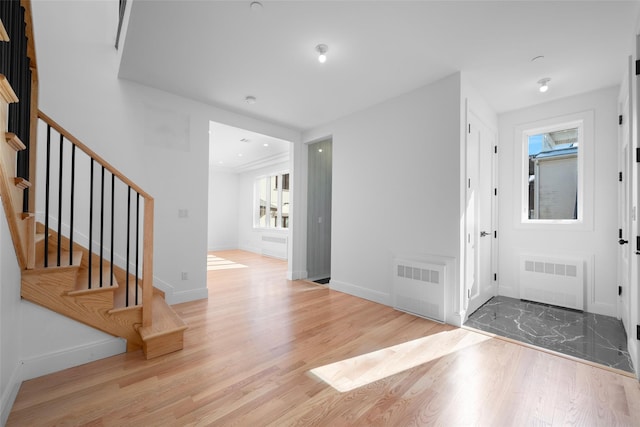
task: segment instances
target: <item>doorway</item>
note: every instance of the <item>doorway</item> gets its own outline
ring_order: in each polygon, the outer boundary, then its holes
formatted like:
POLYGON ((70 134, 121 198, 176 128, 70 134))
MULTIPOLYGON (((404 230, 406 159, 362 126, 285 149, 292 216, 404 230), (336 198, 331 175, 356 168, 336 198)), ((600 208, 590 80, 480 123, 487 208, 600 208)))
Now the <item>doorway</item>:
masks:
POLYGON ((290 195, 290 158, 291 142, 220 123, 210 122, 209 135, 208 251, 242 250, 288 261, 288 248, 290 243, 289 214, 292 202, 290 195))
POLYGON ((307 200, 307 275, 309 280, 324 284, 328 284, 331 276, 331 227, 332 187, 332 140, 328 139, 308 145, 308 177, 307 200))

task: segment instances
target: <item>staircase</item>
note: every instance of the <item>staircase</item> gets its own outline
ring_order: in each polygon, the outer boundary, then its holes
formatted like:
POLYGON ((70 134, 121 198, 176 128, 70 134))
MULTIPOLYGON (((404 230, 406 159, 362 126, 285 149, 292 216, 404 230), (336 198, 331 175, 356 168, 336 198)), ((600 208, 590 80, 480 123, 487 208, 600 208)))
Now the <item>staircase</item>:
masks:
POLYGON ((112 335, 126 339, 128 352, 142 349, 148 359, 183 349, 183 333, 188 327, 165 301, 163 293, 153 287, 153 235, 154 201, 152 197, 49 117, 37 109, 37 74, 29 0, 17 2, 2 2, 1 17, 11 16, 8 28, 0 20, 0 41, 3 45, 1 70, 10 70, 13 77, 0 74, 0 195, 22 274, 21 293, 22 298, 112 335), (36 139, 46 133, 46 156, 36 155, 36 139), (44 185, 35 187, 35 170, 44 175, 44 185), (7 59, 26 64, 22 71, 7 64, 7 59), (5 48, 12 43, 18 44, 25 55, 15 54, 16 49, 5 48), (25 25, 14 25, 18 20, 25 25))

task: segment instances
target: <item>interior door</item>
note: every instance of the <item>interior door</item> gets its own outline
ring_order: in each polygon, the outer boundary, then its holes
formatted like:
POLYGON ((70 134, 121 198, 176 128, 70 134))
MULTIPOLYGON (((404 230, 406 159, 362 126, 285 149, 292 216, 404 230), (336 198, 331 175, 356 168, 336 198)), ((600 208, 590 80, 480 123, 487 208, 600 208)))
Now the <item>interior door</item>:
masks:
POLYGON ((465 282, 465 305, 467 316, 496 294, 492 253, 496 236, 493 218, 494 208, 494 157, 495 133, 470 111, 469 116, 466 155, 467 153, 467 167, 466 222, 467 228, 465 282))
POLYGON ((307 212, 307 272, 309 280, 322 280, 322 283, 327 283, 331 275, 331 221, 332 199, 332 139, 308 145, 308 182, 307 195, 308 199, 307 212))
POLYGON ((618 198, 618 283, 620 287, 618 301, 618 314, 628 335, 630 334, 630 295, 632 246, 631 241, 631 178, 632 143, 630 139, 630 109, 629 105, 630 99, 629 69, 627 68, 621 87, 619 98, 619 119, 618 142, 619 175, 618 198))

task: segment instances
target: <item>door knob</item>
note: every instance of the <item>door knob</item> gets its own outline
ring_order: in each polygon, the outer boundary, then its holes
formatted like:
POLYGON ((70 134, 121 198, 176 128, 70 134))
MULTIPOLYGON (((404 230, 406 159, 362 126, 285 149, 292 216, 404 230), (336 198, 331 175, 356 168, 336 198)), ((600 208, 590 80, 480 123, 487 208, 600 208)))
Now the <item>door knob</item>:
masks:
POLYGON ((480 233, 480 237, 484 237, 491 234, 489 233, 491 232, 482 231, 480 233))
POLYGON ((629 243, 628 242, 628 240, 620 239, 619 239, 618 243, 621 245, 629 243))

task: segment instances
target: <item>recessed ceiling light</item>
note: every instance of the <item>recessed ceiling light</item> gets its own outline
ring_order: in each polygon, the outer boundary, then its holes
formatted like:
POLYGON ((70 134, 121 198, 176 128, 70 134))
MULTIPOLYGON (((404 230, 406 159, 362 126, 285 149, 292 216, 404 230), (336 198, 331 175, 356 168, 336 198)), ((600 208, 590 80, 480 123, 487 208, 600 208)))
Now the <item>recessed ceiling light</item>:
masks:
POLYGON ((264 147, 268 147, 270 145, 268 143, 264 143, 263 145, 264 147))
POLYGON ((253 96, 246 96, 245 101, 248 104, 252 105, 256 103, 257 101, 257 99, 253 96))
POLYGON ((315 51, 319 53, 318 60, 321 63, 325 63, 327 59, 327 58, 326 54, 328 50, 328 46, 325 44, 319 44, 315 47, 315 51))
POLYGON ((240 153, 239 152, 238 157, 242 157, 243 155, 244 154, 240 153))
POLYGON ((322 147, 321 149, 320 147, 318 150, 319 153, 322 153, 323 151, 322 147))

